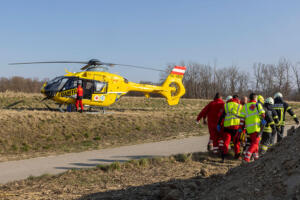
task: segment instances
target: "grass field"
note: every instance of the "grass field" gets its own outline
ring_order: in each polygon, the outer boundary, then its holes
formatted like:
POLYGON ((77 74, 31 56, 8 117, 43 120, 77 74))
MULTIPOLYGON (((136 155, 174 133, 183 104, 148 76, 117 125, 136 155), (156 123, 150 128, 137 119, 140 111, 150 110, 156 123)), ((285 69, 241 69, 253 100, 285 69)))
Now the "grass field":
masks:
POLYGON ((224 163, 220 163, 220 159, 215 157, 211 157, 206 153, 195 153, 193 154, 182 154, 170 157, 150 158, 130 161, 123 163, 115 162, 108 166, 100 165, 93 169, 70 170, 62 174, 53 176, 46 174, 39 177, 29 177, 28 179, 14 182, 0 186, 0 198, 7 199, 91 199, 163 199, 159 197, 155 198, 159 193, 163 192, 165 187, 173 187, 177 185, 171 183, 180 180, 188 180, 193 179, 196 185, 190 187, 206 187, 204 181, 208 178, 213 176, 225 174, 230 169, 240 164, 240 161, 232 160, 228 160, 224 163), (91 193, 95 197, 90 197, 91 193))
MULTIPOLYGON (((179 104, 175 106, 169 106, 163 98, 124 97, 116 103, 104 114, 100 112, 96 113, 63 113, 56 111, 49 111, 44 103, 53 108, 57 107, 53 101, 40 102, 44 97, 40 94, 31 94, 6 92, 0 94, 0 161, 12 160, 40 156, 70 152, 77 152, 87 150, 104 148, 163 140, 206 134, 208 129, 204 126, 195 124, 195 119, 200 110, 207 104, 208 100, 190 99, 181 99, 179 104)), ((291 105, 299 116, 300 113, 300 103, 291 101, 291 105)), ((292 122, 290 117, 287 117, 288 121, 292 122)))
MULTIPOLYGON (((176 106, 168 106, 165 100, 161 98, 125 97, 111 107, 109 111, 105 114, 101 113, 63 113, 56 111, 48 111, 42 100, 43 96, 39 94, 30 94, 5 92, 7 93, 0 93, 0 118, 1 122, 0 127, 0 161, 19 159, 38 156, 69 152, 75 152, 93 149, 98 149, 116 146, 133 144, 170 139, 178 138, 207 133, 207 129, 195 124, 195 119, 199 111, 206 103, 204 100, 184 99, 176 106)), ((45 102, 52 108, 58 107, 51 101, 45 102)))

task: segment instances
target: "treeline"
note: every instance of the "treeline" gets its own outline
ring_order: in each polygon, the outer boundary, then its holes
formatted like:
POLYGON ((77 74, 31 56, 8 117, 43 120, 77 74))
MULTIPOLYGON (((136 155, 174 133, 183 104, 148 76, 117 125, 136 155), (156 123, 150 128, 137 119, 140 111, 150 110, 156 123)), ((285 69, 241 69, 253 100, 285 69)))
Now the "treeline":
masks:
MULTIPOLYGON (((225 96, 235 94, 237 94, 241 96, 246 95, 248 96, 251 91, 264 95, 265 97, 272 96, 279 91, 284 95, 285 99, 294 100, 300 100, 300 63, 293 64, 283 57, 277 64, 254 63, 251 68, 246 69, 235 66, 220 68, 207 64, 191 63, 181 63, 176 65, 186 66, 187 68, 183 81, 186 91, 185 98, 200 98, 209 99, 213 98, 216 92, 221 92, 225 96)), ((0 78, 0 93, 8 90, 18 92, 35 93, 39 93, 42 85, 46 80, 42 80, 19 77, 14 77, 10 78, 0 78)), ((166 79, 175 64, 169 64, 165 72, 160 74, 160 83, 155 85, 159 85, 166 79)), ((131 92, 127 95, 134 96, 141 96, 144 94, 137 92, 131 92)), ((140 83, 153 84, 149 82, 142 82, 140 83)))
MULTIPOLYGON (((183 80, 186 90, 185 98, 200 98, 209 99, 213 98, 216 92, 220 92, 225 96, 235 94, 242 96, 244 95, 248 96, 251 91, 261 94, 266 97, 272 96, 279 91, 283 94, 286 99, 293 100, 300 100, 300 65, 290 63, 287 59, 281 58, 277 64, 254 63, 252 68, 242 69, 236 66, 232 66, 223 68, 217 68, 208 64, 190 63, 182 63, 178 64, 187 67, 187 69, 183 80)), ((159 80, 162 82, 170 72, 174 65, 173 63, 167 67, 166 73, 162 73, 159 80)))
POLYGON ((16 77, 8 78, 0 78, 0 92, 4 92, 8 90, 11 91, 19 92, 32 93, 39 93, 43 84, 46 80, 41 81, 37 79, 26 78, 20 77, 14 76, 16 77))

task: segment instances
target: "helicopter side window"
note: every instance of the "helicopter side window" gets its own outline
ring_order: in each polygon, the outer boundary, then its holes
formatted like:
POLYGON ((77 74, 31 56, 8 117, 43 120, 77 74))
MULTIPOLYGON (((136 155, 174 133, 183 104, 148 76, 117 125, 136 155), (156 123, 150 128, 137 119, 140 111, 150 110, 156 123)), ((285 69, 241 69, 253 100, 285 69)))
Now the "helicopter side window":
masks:
POLYGON ((94 82, 95 86, 95 93, 106 93, 107 91, 107 83, 105 82, 100 82, 96 81, 94 82))
POLYGON ((56 86, 57 87, 57 91, 60 91, 67 81, 69 79, 66 78, 62 78, 64 79, 60 79, 62 80, 54 83, 53 84, 54 88, 56 86))
POLYGON ((86 82, 85 89, 90 90, 91 90, 93 85, 92 82, 86 82))

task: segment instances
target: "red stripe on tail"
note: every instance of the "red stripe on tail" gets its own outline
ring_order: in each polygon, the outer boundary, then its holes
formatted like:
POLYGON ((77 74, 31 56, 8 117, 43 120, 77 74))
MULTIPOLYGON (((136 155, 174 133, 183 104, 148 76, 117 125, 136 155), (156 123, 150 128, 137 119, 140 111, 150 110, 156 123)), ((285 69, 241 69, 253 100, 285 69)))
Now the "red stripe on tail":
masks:
POLYGON ((184 75, 186 68, 185 66, 176 66, 172 69, 171 74, 181 75, 184 75))
POLYGON ((186 70, 186 67, 184 66, 176 66, 173 68, 176 68, 186 70))

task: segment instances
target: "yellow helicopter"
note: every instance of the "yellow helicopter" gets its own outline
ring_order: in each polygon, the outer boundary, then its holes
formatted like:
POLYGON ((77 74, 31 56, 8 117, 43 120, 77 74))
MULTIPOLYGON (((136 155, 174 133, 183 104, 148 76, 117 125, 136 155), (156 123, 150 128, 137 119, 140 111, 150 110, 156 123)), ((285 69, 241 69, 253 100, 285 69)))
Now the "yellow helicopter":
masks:
POLYGON ((82 101, 84 105, 104 107, 108 107, 120 99, 124 95, 130 91, 142 92, 147 97, 149 97, 149 93, 156 93, 165 97, 169 105, 174 105, 178 104, 179 100, 185 93, 185 89, 182 83, 183 76, 187 67, 181 66, 175 66, 161 86, 146 84, 140 84, 129 81, 121 76, 107 72, 108 68, 116 65, 139 68, 149 70, 164 71, 151 68, 132 65, 109 63, 102 62, 96 59, 93 59, 86 62, 76 61, 60 61, 38 62, 14 63, 10 63, 10 65, 25 64, 34 64, 57 63, 73 63, 86 64, 80 69, 84 71, 73 73, 66 70, 66 74, 64 76, 60 76, 44 83, 40 92, 45 95, 47 99, 53 100, 61 105, 66 104, 68 105, 75 104, 77 92, 77 84, 80 83, 83 89, 83 99, 82 101))

